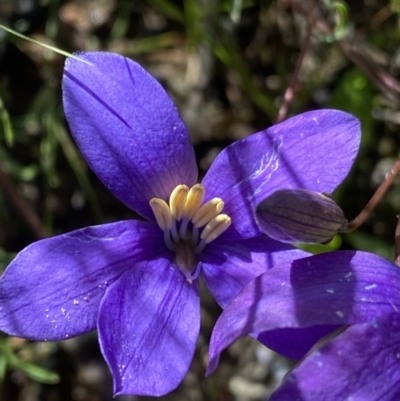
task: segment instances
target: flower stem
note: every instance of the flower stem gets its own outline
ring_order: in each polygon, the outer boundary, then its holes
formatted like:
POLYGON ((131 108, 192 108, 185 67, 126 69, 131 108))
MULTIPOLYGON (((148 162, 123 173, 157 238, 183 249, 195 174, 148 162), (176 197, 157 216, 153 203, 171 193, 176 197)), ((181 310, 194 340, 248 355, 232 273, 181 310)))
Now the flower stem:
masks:
POLYGON ((378 188, 367 204, 359 214, 356 218, 349 222, 348 228, 345 232, 350 232, 355 230, 362 224, 363 224, 381 200, 394 181, 396 177, 400 170, 400 158, 394 164, 391 170, 387 174, 384 180, 378 188))
POLYGON ((290 80, 289 85, 286 90, 284 96, 283 101, 279 109, 277 118, 276 122, 279 123, 283 121, 286 118, 290 104, 291 104, 294 98, 294 93, 296 88, 299 75, 303 61, 311 42, 311 36, 314 24, 313 1, 309 0, 310 13, 309 13, 307 30, 306 35, 304 41, 302 45, 301 51, 296 63, 295 69, 292 75, 290 80))

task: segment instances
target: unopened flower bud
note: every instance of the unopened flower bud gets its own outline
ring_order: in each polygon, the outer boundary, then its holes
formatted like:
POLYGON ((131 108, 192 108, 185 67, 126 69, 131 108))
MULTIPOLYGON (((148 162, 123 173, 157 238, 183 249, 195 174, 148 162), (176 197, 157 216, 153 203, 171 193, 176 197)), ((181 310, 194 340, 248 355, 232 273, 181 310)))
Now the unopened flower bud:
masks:
POLYGON ((341 208, 336 203, 329 195, 302 189, 284 190, 277 191, 260 203, 255 210, 255 218, 257 223, 263 232, 270 237, 278 241, 291 243, 295 242, 312 243, 328 243, 336 234, 347 230, 348 223, 341 208))

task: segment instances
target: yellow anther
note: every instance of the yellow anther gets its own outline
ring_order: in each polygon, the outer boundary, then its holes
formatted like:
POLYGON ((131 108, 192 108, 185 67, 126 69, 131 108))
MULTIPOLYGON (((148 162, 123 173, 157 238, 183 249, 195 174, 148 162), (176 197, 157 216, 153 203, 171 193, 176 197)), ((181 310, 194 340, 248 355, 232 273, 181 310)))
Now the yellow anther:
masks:
POLYGON ((149 203, 151 207, 158 225, 163 232, 165 245, 172 251, 175 252, 176 258, 175 262, 181 271, 190 282, 196 278, 202 265, 200 264, 196 265, 197 260, 195 256, 202 252, 205 246, 209 243, 213 241, 227 230, 231 224, 231 220, 229 216, 225 214, 220 214, 224 207, 224 202, 219 198, 214 198, 203 204, 205 193, 205 188, 200 184, 196 184, 189 189, 187 185, 182 184, 173 189, 169 198, 169 204, 161 198, 152 198, 149 203))
POLYGON ((162 230, 171 229, 173 221, 170 209, 167 203, 163 200, 159 198, 152 198, 149 203, 153 211, 157 223, 162 230))
POLYGON ((206 244, 211 242, 221 235, 224 232, 228 229, 231 224, 231 220, 229 216, 225 214, 222 214, 217 216, 209 222, 203 230, 200 237, 206 244))
POLYGON ((178 185, 172 192, 169 199, 169 206, 171 211, 172 217, 178 221, 180 221, 182 218, 183 213, 185 204, 189 190, 189 188, 185 185, 178 185))
POLYGON ((193 216, 197 211, 200 207, 203 201, 205 195, 205 191, 204 187, 200 184, 195 184, 189 191, 186 200, 184 208, 183 216, 181 217, 191 220, 193 216))
POLYGON ((213 198, 200 207, 194 215, 192 219, 192 223, 198 228, 202 227, 218 215, 222 211, 224 206, 224 202, 219 198, 213 198))

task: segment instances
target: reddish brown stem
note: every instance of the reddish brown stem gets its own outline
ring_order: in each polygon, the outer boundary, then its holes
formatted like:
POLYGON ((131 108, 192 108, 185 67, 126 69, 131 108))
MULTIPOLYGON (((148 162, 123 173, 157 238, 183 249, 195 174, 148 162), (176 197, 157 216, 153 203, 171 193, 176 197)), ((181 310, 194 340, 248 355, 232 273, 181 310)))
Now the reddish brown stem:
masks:
POLYGON ((36 239, 41 239, 45 237, 45 231, 43 227, 39 218, 31 208, 20 195, 16 189, 13 183, 4 171, 0 167, 0 186, 11 202, 15 208, 21 215, 31 229, 36 239))
POLYGON ((313 1, 311 0, 309 2, 310 8, 310 12, 308 18, 308 23, 306 35, 302 45, 301 51, 296 63, 295 69, 292 75, 288 86, 285 92, 282 104, 278 112, 277 123, 282 122, 286 118, 290 105, 294 98, 294 94, 297 84, 299 75, 303 61, 311 42, 311 37, 314 24, 313 1))
POLYGON ((347 232, 353 231, 366 221, 369 216, 383 197, 394 181, 397 175, 400 171, 400 159, 395 162, 391 171, 387 173, 385 179, 378 188, 367 204, 357 217, 349 223, 347 232))

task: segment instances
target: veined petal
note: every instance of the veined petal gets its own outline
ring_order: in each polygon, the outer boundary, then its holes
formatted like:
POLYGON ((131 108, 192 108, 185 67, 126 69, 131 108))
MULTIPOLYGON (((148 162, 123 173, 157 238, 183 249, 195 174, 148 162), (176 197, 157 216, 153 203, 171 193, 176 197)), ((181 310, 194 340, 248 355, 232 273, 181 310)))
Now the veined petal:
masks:
POLYGON ((337 233, 345 231, 348 227, 348 223, 342 210, 330 196, 302 189, 296 189, 292 190, 278 190, 265 199, 256 207, 254 215, 257 223, 264 233, 274 240, 291 243, 297 242, 310 243, 325 243, 331 240, 337 233))
POLYGON ((208 244, 200 256, 200 262, 202 265, 202 275, 207 286, 220 306, 224 308, 249 282, 275 265, 308 256, 309 254, 300 250, 296 249, 289 245, 278 242, 264 236, 260 236, 251 239, 234 241, 226 241, 222 238, 208 244))
POLYGON ((300 114, 266 130, 234 143, 222 151, 215 160, 202 182, 206 189, 206 200, 215 197, 221 198, 225 203, 224 212, 232 218, 232 224, 243 237, 259 236, 260 231, 255 222, 253 215, 254 208, 264 199, 279 189, 302 188, 317 192, 331 193, 347 175, 357 154, 360 140, 360 125, 358 119, 347 113, 335 110, 320 110, 300 114))
POLYGON ((102 352, 113 374, 115 395, 128 394, 160 396, 169 392, 178 386, 189 368, 194 352, 200 324, 200 313, 199 296, 195 286, 190 284, 176 268, 172 269, 169 260, 162 259, 149 263, 144 263, 127 272, 108 289, 100 307, 98 324, 99 336, 102 352))
POLYGON ((138 64, 119 55, 108 53, 95 52, 76 54, 93 65, 87 64, 72 58, 67 59, 63 80, 63 100, 65 113, 73 136, 91 168, 114 195, 132 209, 153 221, 154 217, 148 202, 155 197, 167 200, 173 189, 179 184, 193 185, 197 179, 197 170, 193 148, 186 130, 175 106, 160 84, 138 64))
POLYGON ((168 254, 158 227, 150 223, 135 221, 123 221, 115 223, 85 228, 62 235, 35 242, 20 252, 7 268, 0 280, 0 330, 15 336, 36 340, 59 340, 69 338, 95 329, 100 301, 108 287, 126 271, 135 267, 136 263, 145 260, 151 260, 168 254))
MULTIPOLYGON (((400 309, 400 269, 392 263, 378 256, 364 252, 338 251, 313 256, 277 266, 256 278, 242 290, 223 312, 215 325, 210 345, 210 364, 207 372, 211 373, 217 365, 219 353, 237 339, 246 334, 272 331, 277 329, 300 328, 322 325, 344 325, 368 322, 380 315, 387 314, 400 309)), ((281 353, 290 355, 292 345, 296 343, 296 330, 286 332, 279 347, 281 353), (290 347, 286 345, 291 334, 290 347)))
POLYGON ((396 312, 388 315, 382 316, 371 322, 350 326, 342 334, 319 347, 303 360, 300 365, 291 372, 277 391, 271 396, 271 401, 313 401, 317 400, 332 401, 342 400, 361 401, 398 401, 400 397, 400 315, 396 312))

